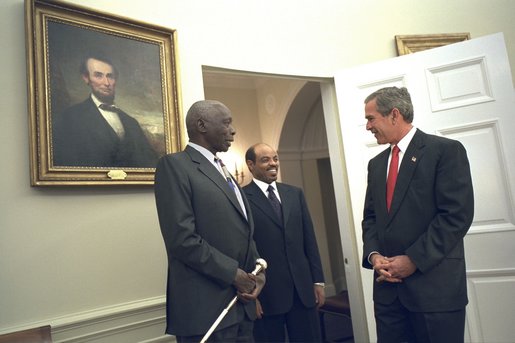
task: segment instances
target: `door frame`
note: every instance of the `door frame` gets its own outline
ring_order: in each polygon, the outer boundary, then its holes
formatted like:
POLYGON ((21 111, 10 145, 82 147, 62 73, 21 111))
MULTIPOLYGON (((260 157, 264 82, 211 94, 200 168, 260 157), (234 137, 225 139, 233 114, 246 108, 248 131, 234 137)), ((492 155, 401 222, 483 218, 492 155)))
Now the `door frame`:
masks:
POLYGON ((344 152, 342 135, 340 129, 340 118, 337 103, 334 79, 330 82, 322 81, 320 83, 324 115, 333 180, 342 248, 344 256, 344 261, 354 337, 354 342, 366 342, 370 341, 361 276, 361 258, 358 251, 358 237, 356 237, 350 196, 349 181, 347 173, 344 152))

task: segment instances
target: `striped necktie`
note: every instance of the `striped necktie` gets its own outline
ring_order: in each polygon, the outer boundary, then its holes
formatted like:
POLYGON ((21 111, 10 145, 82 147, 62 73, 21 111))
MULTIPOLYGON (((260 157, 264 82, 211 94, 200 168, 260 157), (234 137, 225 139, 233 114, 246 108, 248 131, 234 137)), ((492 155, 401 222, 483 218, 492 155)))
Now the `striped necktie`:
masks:
POLYGON ((232 190, 234 191, 240 206, 246 218, 247 218, 247 215, 246 210, 242 196, 232 177, 227 168, 221 159, 215 156, 214 158, 215 162, 216 163, 221 167, 223 174, 232 190))
POLYGON ((236 188, 233 181, 232 177, 227 168, 221 159, 217 157, 215 157, 215 162, 217 162, 220 166, 225 177, 227 181, 233 190, 236 192, 236 188))

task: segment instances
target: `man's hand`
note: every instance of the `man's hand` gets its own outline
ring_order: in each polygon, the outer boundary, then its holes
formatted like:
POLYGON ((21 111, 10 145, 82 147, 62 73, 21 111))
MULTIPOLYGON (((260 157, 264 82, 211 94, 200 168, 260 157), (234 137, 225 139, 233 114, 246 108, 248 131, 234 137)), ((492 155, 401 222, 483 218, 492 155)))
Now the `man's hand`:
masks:
POLYGON ((260 302, 259 299, 256 299, 256 311, 257 319, 262 319, 264 313, 260 302))
POLYGON ((400 255, 392 257, 384 257, 379 254, 375 254, 370 258, 374 269, 380 276, 375 280, 378 282, 402 282, 402 279, 407 278, 415 272, 417 268, 415 264, 412 261, 409 256, 405 255, 400 255))
POLYGON ((404 279, 411 275, 416 271, 417 267, 412 261, 410 257, 406 255, 398 255, 390 258, 386 258, 387 264, 387 269, 393 278, 404 279))
POLYGON ((317 308, 319 308, 323 306, 325 302, 325 291, 323 286, 319 285, 314 285, 314 289, 316 302, 317 304, 317 308))
POLYGON ((262 272, 257 275, 250 273, 247 274, 249 278, 251 278, 254 282, 255 286, 251 292, 239 292, 238 290, 238 295, 239 299, 245 303, 249 302, 250 301, 257 300, 257 298, 260 293, 265 285, 266 279, 265 273, 262 272))
POLYGON ((256 281, 253 275, 249 273, 247 273, 241 269, 238 268, 236 274, 233 284, 236 288, 238 293, 251 293, 256 287, 256 281))
POLYGON ((394 277, 389 270, 389 263, 388 258, 376 253, 370 257, 370 261, 372 264, 373 268, 377 273, 380 276, 376 278, 376 282, 391 282, 398 283, 402 282, 401 278, 394 277))

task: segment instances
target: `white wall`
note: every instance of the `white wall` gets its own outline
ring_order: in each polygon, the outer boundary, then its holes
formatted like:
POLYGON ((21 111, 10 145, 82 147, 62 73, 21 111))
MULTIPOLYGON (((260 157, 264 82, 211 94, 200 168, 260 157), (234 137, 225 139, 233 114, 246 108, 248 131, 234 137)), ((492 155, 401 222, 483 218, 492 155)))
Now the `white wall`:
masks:
MULTIPOLYGON (((26 68, 23 0, 1 0, 0 5, 0 63, 2 70, 0 81, 2 112, 0 123, 0 155, 2 159, 0 173, 0 333, 39 323, 65 324, 91 313, 90 317, 134 304, 148 305, 161 302, 164 295, 166 258, 159 230, 151 188, 33 188, 29 187, 28 125, 26 83, 26 68)), ((230 0, 208 1, 150 0, 145 1, 105 0, 75 0, 69 2, 178 30, 180 69, 184 111, 196 100, 203 98, 202 65, 271 73, 329 77, 342 68, 395 56, 394 34, 469 32, 473 38, 500 31, 504 32, 512 69, 515 70, 515 32, 513 24, 515 2, 510 0, 443 0, 421 1, 402 0, 382 1, 242 1, 230 0)))
POLYGON ((221 101, 228 106, 232 113, 233 119, 233 125, 236 132, 235 139, 229 151, 220 156, 234 176, 236 169, 239 173, 243 172, 244 177, 240 184, 245 185, 253 179, 246 165, 244 155, 249 146, 255 143, 261 142, 261 129, 259 123, 257 109, 258 107, 256 94, 254 90, 245 89, 223 88, 206 88, 205 91, 206 98, 217 100, 221 101))

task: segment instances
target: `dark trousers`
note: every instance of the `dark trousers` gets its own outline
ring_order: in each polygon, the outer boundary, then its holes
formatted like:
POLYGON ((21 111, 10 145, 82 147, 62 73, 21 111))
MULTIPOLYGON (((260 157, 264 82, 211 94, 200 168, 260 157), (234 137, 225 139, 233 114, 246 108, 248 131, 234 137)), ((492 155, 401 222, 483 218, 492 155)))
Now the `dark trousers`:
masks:
POLYGON ((286 333, 288 338, 288 342, 321 342, 321 336, 318 312, 316 306, 311 308, 307 308, 303 305, 295 290, 293 304, 291 309, 288 313, 268 316, 265 314, 262 319, 257 319, 254 324, 254 338, 256 343, 265 342, 286 342, 286 333))
POLYGON ((377 303, 374 304, 378 343, 398 343, 402 342, 417 343, 464 343, 465 317, 465 309, 447 312, 411 312, 402 305, 397 298, 394 303, 386 305, 377 303))
MULTIPOLYGON (((245 319, 241 322, 223 329, 218 330, 212 333, 210 337, 207 342, 214 343, 253 343, 254 341, 252 333, 253 331, 253 322, 245 316, 245 319)), ((202 339, 204 335, 199 336, 176 336, 177 343, 199 343, 202 339)))

